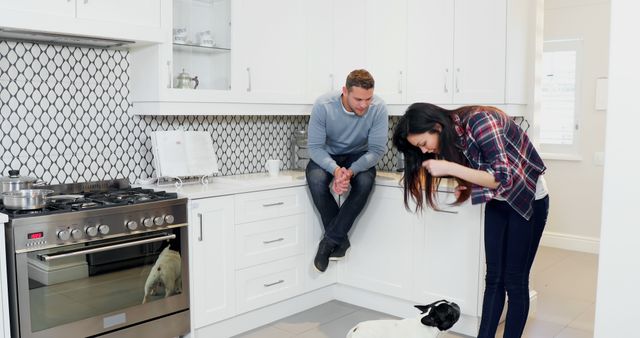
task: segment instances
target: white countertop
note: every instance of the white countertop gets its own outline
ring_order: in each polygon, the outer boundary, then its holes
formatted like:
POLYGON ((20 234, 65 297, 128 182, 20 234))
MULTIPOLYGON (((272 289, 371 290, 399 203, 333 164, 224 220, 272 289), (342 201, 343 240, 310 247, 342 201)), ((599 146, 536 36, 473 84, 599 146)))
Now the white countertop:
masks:
MULTIPOLYGON (((280 172, 278 176, 272 177, 267 173, 256 173, 215 177, 209 179, 209 183, 204 185, 199 183, 184 184, 181 188, 176 188, 173 184, 165 185, 141 185, 142 187, 171 192, 176 192, 182 197, 187 197, 191 199, 197 199, 251 192, 307 185, 304 171, 294 171, 288 170, 280 172)), ((376 185, 402 188, 401 182, 402 173, 382 171, 378 171, 375 183, 376 185)), ((453 191, 455 181, 444 179, 438 191, 449 192, 453 191)))
MULTIPOLYGON (((306 180, 304 171, 281 171, 278 176, 272 177, 265 173, 257 173, 215 177, 209 179, 209 183, 204 185, 199 183, 184 184, 181 188, 177 188, 173 185, 141 185, 142 187, 171 192, 177 192, 180 196, 195 199, 212 197, 265 190, 302 186, 306 185, 306 180)), ((394 187, 401 187, 399 182, 401 178, 401 173, 378 171, 375 184, 394 187)))

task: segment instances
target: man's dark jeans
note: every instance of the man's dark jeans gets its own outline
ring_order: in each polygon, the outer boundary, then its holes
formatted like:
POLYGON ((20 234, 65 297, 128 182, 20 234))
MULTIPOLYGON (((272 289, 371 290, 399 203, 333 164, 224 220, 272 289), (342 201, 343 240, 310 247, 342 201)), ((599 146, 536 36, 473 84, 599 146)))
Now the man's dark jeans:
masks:
MULTIPOLYGON (((347 240, 348 233, 357 217, 365 206, 372 189, 375 180, 376 172, 375 167, 359 173, 350 179, 351 189, 346 200, 339 206, 332 195, 330 189, 330 184, 334 176, 311 160, 306 169, 306 179, 315 205, 321 216, 325 232, 324 237, 330 244, 339 245, 347 240)), ((332 157, 340 167, 344 167, 349 168, 351 164, 363 155, 363 152, 358 154, 332 155, 332 157)))
POLYGON ((529 307, 529 273, 546 223, 549 207, 549 196, 533 202, 533 214, 528 221, 521 216, 505 201, 492 200, 487 203, 485 210, 485 247, 487 270, 481 323, 478 338, 494 338, 499 319, 505 303, 505 290, 508 297, 508 307, 503 338, 520 338, 526 323, 529 307))

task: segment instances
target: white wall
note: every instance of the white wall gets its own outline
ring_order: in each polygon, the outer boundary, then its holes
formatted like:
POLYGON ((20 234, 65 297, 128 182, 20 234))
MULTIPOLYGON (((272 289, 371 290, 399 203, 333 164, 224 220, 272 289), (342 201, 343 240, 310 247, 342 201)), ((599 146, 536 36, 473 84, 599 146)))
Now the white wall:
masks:
POLYGON ((608 64, 609 0, 545 0, 544 31, 544 39, 583 39, 582 51, 583 55, 579 86, 580 94, 577 104, 579 110, 580 136, 579 140, 581 161, 566 161, 545 159, 548 170, 545 176, 549 187, 551 202, 550 213, 542 244, 546 245, 590 252, 597 252, 599 244, 603 167, 594 161, 594 153, 604 151, 606 112, 595 110, 595 86, 597 77, 606 77, 608 64))
POLYGON ((640 254, 640 222, 638 218, 638 194, 640 187, 638 176, 640 161, 638 154, 638 137, 640 122, 640 111, 638 103, 640 96, 640 87, 637 82, 640 77, 640 43, 637 37, 640 27, 638 16, 640 12, 640 3, 636 0, 611 0, 611 38, 609 80, 609 109, 607 115, 607 126, 603 200, 602 205, 602 226, 594 337, 599 338, 622 337, 639 337, 640 297, 638 290, 640 283, 640 272, 638 261, 640 254))

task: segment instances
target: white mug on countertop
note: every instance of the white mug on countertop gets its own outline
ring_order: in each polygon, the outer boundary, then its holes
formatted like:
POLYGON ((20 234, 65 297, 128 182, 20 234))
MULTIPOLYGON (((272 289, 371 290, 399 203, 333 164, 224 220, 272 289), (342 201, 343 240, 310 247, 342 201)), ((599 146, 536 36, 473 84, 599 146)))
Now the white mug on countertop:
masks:
POLYGON ((281 161, 277 159, 270 159, 266 161, 266 168, 270 176, 274 177, 279 175, 280 165, 281 161))

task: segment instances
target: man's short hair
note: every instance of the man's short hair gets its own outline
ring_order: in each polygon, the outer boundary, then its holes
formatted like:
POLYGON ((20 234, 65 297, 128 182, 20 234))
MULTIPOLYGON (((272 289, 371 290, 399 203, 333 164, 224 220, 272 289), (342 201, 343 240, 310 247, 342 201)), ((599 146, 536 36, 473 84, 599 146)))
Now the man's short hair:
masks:
POLYGON ((369 89, 374 88, 375 81, 372 76, 367 70, 361 69, 351 71, 347 77, 345 86, 349 91, 353 87, 359 87, 365 89, 369 89))

